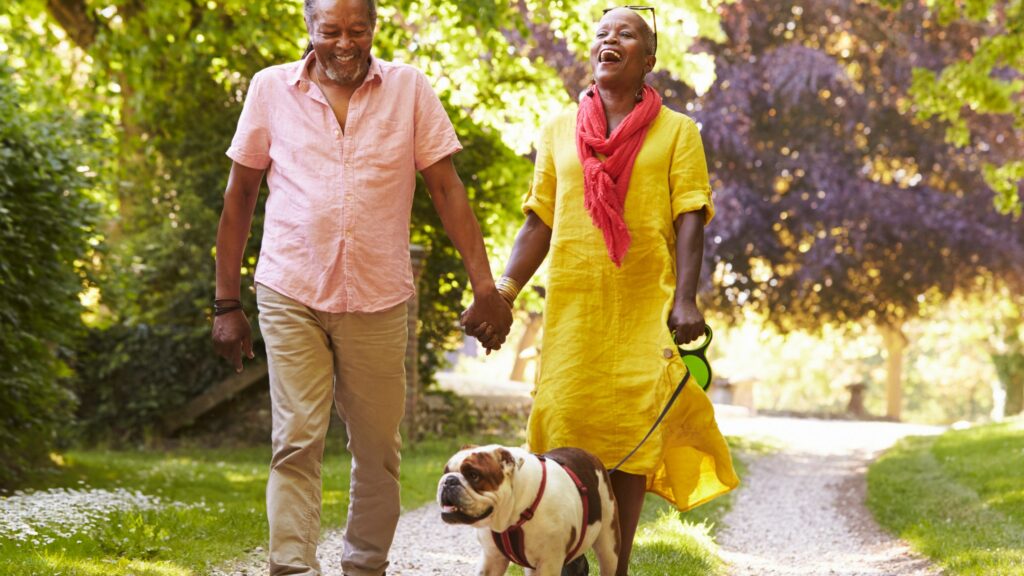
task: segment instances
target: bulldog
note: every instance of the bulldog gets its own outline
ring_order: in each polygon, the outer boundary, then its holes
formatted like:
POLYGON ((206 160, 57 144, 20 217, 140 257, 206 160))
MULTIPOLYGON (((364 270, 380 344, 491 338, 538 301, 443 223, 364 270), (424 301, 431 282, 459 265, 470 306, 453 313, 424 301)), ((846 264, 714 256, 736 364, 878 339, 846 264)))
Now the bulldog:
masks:
POLYGON ((619 530, 616 506, 607 471, 598 459, 586 451, 575 448, 559 448, 542 455, 536 455, 519 448, 490 445, 465 447, 449 459, 438 486, 437 498, 443 521, 450 524, 464 524, 475 528, 484 553, 478 565, 479 576, 497 576, 505 574, 510 562, 523 566, 527 576, 559 576, 565 566, 567 574, 580 570, 586 575, 586 557, 581 558, 588 549, 593 548, 599 564, 601 576, 613 576, 617 568, 619 545, 619 530))

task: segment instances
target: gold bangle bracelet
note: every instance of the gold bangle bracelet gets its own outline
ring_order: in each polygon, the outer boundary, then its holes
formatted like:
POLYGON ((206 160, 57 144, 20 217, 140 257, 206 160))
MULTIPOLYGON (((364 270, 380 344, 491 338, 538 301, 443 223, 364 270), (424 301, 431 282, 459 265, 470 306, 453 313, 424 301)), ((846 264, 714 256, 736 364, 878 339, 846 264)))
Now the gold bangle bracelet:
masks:
POLYGON ((498 280, 499 282, 506 283, 514 287, 517 291, 521 290, 522 286, 520 283, 513 278, 507 275, 502 275, 498 280))
POLYGON ((513 299, 518 295, 522 288, 522 286, 514 279, 508 276, 501 276, 495 283, 497 289, 501 290, 503 289, 512 294, 513 299))
POLYGON ((517 295, 513 292, 509 291, 506 287, 499 287, 497 290, 499 294, 506 302, 512 308, 517 295))

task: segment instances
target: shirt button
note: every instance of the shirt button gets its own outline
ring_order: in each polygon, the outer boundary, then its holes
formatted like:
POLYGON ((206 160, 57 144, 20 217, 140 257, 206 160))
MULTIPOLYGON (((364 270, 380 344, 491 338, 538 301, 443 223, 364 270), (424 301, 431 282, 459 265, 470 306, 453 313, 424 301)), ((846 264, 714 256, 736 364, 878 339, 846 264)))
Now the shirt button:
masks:
POLYGON ((670 349, 666 347, 663 351, 663 355, 665 359, 670 359, 674 356, 674 352, 670 349))

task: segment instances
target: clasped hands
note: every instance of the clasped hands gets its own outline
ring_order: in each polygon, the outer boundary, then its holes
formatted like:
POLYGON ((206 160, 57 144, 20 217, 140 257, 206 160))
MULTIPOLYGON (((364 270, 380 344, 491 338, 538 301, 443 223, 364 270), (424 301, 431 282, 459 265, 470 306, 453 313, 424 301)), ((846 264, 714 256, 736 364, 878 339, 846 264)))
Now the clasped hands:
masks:
POLYGON ((473 297, 475 301, 461 314, 460 323, 466 334, 476 338, 489 352, 499 350, 510 330, 513 318, 510 305, 496 290, 473 297))

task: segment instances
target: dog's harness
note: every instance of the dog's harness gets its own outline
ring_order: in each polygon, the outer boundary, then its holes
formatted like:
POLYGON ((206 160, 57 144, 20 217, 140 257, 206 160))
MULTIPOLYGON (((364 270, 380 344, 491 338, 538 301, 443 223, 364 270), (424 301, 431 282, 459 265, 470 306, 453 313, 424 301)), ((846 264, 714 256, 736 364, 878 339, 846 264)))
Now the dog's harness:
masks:
MULTIPOLYGON (((537 455, 542 467, 542 477, 538 492, 532 504, 520 516, 519 520, 503 532, 492 531, 492 535, 495 545, 507 559, 514 563, 527 568, 536 569, 526 560, 525 547, 525 537, 522 526, 534 516, 546 488, 547 476, 546 458, 542 455, 537 455)), ((586 535, 589 516, 589 505, 588 490, 576 474, 569 467, 561 466, 568 474, 575 484, 581 496, 583 508, 583 520, 579 540, 567 556, 566 562, 573 558, 582 546, 586 535)))

